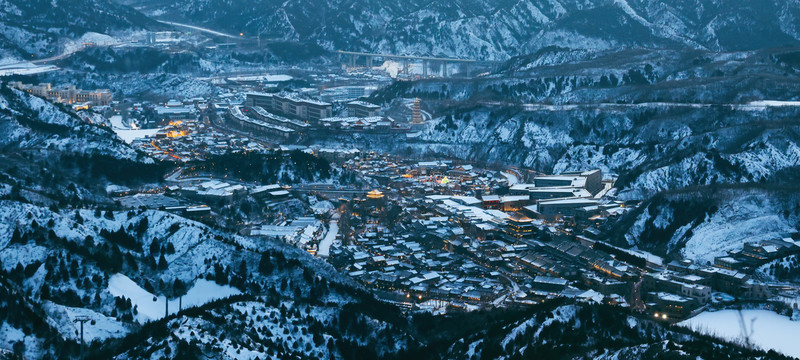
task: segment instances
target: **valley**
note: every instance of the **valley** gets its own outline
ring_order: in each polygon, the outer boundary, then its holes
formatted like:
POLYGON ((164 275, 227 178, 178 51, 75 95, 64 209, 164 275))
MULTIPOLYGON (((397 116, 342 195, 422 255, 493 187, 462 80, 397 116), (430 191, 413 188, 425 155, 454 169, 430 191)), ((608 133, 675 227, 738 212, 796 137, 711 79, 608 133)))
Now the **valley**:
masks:
POLYGON ((800 286, 797 259, 800 252, 800 43, 794 20, 800 13, 797 1, 759 0, 735 10, 718 1, 565 1, 347 2, 178 0, 88 0, 70 5, 60 1, 7 4, 0 13, 0 269, 0 359, 453 359, 789 359, 799 356, 796 347, 771 328, 791 332, 799 320, 800 286))

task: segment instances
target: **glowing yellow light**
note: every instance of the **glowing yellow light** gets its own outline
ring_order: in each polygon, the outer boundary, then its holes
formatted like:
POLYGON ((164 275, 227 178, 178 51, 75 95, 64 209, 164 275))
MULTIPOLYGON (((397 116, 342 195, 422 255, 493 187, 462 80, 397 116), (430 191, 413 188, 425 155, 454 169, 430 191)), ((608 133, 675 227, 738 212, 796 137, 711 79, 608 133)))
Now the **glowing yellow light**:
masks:
POLYGON ((372 190, 374 191, 370 191, 367 195, 368 198, 373 199, 379 199, 384 197, 383 193, 377 190, 372 190))
POLYGON ((184 130, 178 131, 172 130, 168 132, 167 132, 166 136, 170 138, 175 138, 185 136, 189 133, 188 132, 184 130))

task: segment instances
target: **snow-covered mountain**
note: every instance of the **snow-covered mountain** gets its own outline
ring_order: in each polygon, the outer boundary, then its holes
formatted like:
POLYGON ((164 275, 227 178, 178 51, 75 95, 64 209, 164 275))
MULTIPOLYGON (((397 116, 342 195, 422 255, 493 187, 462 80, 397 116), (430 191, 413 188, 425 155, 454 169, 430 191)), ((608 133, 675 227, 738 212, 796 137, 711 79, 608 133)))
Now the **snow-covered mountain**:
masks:
POLYGON ((642 199, 661 191, 696 185, 761 181, 769 179, 784 170, 800 167, 800 139, 796 125, 764 127, 763 118, 767 112, 778 122, 789 121, 797 116, 799 109, 773 109, 739 110, 727 108, 688 111, 684 106, 664 105, 618 106, 609 105, 600 113, 596 109, 570 108, 543 109, 529 111, 482 108, 434 119, 425 131, 409 140, 408 145, 422 152, 437 153, 447 156, 465 156, 478 161, 511 163, 547 172, 600 168, 609 176, 619 176, 618 186, 622 189, 621 195, 626 198, 642 199), (719 118, 710 123, 707 118, 719 118))
POLYGON ((713 186, 697 187, 664 193, 649 199, 641 207, 624 218, 612 230, 612 239, 621 245, 634 246, 668 256, 688 259, 704 264, 713 263, 714 258, 742 248, 743 243, 784 238, 796 233, 800 218, 800 197, 794 179, 790 177, 785 184, 743 185, 717 187, 713 186))
POLYGON ((575 49, 602 50, 624 48, 687 48, 717 50, 741 50, 800 43, 800 31, 797 20, 800 13, 800 3, 796 0, 762 0, 742 2, 723 0, 685 0, 665 2, 654 0, 519 0, 398 1, 334 0, 316 1, 306 0, 286 1, 264 0, 231 1, 223 0, 120 0, 152 16, 173 19, 254 37, 308 41, 315 42, 329 49, 346 50, 366 50, 390 53, 448 56, 487 59, 506 59, 512 56, 532 53, 549 46, 558 46, 575 49))
POLYGON ((32 57, 37 58, 58 55, 71 39, 78 39, 88 33, 102 33, 107 34, 119 31, 131 31, 154 25, 155 22, 131 8, 105 0, 28 0, 24 1, 2 0, 0 4, 0 60, 7 57, 28 60, 32 57))

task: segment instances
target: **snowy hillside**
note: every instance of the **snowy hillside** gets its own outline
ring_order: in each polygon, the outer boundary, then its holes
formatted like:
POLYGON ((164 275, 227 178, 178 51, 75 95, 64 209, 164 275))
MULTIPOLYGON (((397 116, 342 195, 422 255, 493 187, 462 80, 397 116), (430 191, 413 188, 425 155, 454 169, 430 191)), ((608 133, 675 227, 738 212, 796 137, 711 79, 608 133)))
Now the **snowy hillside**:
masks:
POLYGON ((786 51, 719 54, 705 52, 641 51, 621 51, 604 55, 597 59, 553 66, 538 66, 524 71, 507 69, 490 77, 471 80, 430 80, 396 83, 372 95, 375 101, 393 104, 396 97, 419 98, 434 116, 420 132, 408 138, 408 145, 419 151, 461 157, 465 155, 472 160, 515 164, 546 172, 600 168, 607 174, 618 176, 623 198, 643 199, 659 191, 706 184, 763 181, 780 172, 800 165, 800 130, 796 121, 800 108, 797 77, 781 75, 794 69, 781 59, 791 53, 786 51), (770 87, 762 86, 765 81, 770 81, 770 87))
POLYGON ((489 0, 380 2, 358 1, 347 3, 338 0, 281 2, 268 0, 229 1, 215 0, 119 0, 153 16, 174 19, 233 33, 243 32, 250 36, 315 42, 329 49, 344 50, 367 50, 379 52, 487 59, 506 59, 512 56, 528 54, 552 46, 594 51, 615 48, 689 48, 727 51, 798 44, 800 32, 795 20, 800 13, 800 4, 794 1, 762 0, 729 6, 729 2, 694 0, 671 3, 653 0, 618 1, 604 0, 575 1, 571 0, 489 0))
POLYGON ((14 148, 27 150, 58 151, 62 153, 67 153, 87 155, 100 154, 116 158, 140 162, 152 162, 152 160, 118 140, 108 129, 87 123, 66 107, 54 104, 39 98, 8 87, 5 83, 0 91, 0 132, 5 135, 0 141, 0 146, 7 148, 14 148))
POLYGON ((697 109, 688 115, 682 105, 653 104, 648 106, 607 106, 602 113, 591 107, 561 107, 531 110, 486 108, 473 109, 465 112, 456 110, 450 115, 433 119, 422 134, 409 140, 409 146, 418 147, 420 151, 438 152, 447 155, 466 154, 477 161, 495 161, 516 164, 547 172, 600 168, 609 176, 620 176, 618 184, 624 197, 642 199, 659 191, 715 183, 734 183, 765 180, 780 172, 800 165, 800 139, 796 126, 788 125, 781 129, 764 129, 760 119, 767 114, 776 122, 796 116, 800 108, 757 110, 722 108, 697 109), (716 122, 708 123, 707 118, 719 118, 716 122))
POLYGON ((800 356, 800 347, 791 335, 800 331, 800 323, 792 321, 788 318, 766 310, 745 310, 740 313, 734 310, 724 310, 713 312, 706 312, 680 323, 679 325, 697 330, 699 332, 735 342, 750 341, 755 347, 767 350, 773 350, 796 358, 800 356), (749 325, 749 330, 753 332, 748 339, 743 339, 741 325, 743 323, 749 325))
MULTIPOLYGON (((127 7, 105 0, 41 0, 9 1, 0 1, 0 60, 44 58, 60 54, 66 51, 88 33, 112 33, 137 30, 156 23, 139 13, 127 7)), ((83 41, 90 40, 84 37, 83 41)), ((79 42, 76 46, 82 46, 79 42)))
MULTIPOLYGON (((177 313, 179 301, 184 309, 242 293, 259 293, 280 290, 297 301, 311 297, 317 301, 350 302, 351 296, 336 295, 340 290, 324 290, 318 287, 350 282, 328 266, 309 257, 299 250, 278 243, 258 242, 241 237, 222 234, 203 225, 166 213, 154 211, 139 212, 67 211, 60 213, 32 205, 0 200, 0 269, 23 290, 32 294, 31 300, 41 302, 49 323, 67 339, 74 341, 74 325, 69 320, 80 315, 90 315, 98 322, 89 334, 92 339, 119 338, 138 328, 138 324, 160 319, 164 316, 164 295, 170 297, 170 314, 177 313)), ((33 334, 25 337, 31 355, 45 350, 33 334)), ((0 345, 14 341, 14 332, 2 332, 0 345)))
POLYGON ((716 190, 709 188, 681 191, 656 197, 645 203, 640 211, 635 212, 621 222, 621 228, 615 230, 625 236, 617 236, 622 243, 663 254, 672 254, 704 264, 713 263, 714 257, 727 255, 727 251, 742 249, 743 243, 786 238, 797 231, 797 226, 800 222, 800 198, 795 191, 772 190, 755 187, 738 186, 727 189, 716 190))
MULTIPOLYGON (((703 348, 709 344, 691 334, 664 327, 647 319, 635 317, 609 306, 593 305, 547 304, 535 308, 535 313, 509 318, 504 322, 496 323, 473 334, 467 334, 448 346, 448 355, 452 358, 478 358, 483 359, 512 358, 576 359, 580 358, 603 359, 682 358, 690 359, 699 358, 703 348)), ((715 347, 715 356, 742 358, 758 355, 742 353, 726 345, 715 347)), ((775 359, 782 356, 775 354, 775 359)))

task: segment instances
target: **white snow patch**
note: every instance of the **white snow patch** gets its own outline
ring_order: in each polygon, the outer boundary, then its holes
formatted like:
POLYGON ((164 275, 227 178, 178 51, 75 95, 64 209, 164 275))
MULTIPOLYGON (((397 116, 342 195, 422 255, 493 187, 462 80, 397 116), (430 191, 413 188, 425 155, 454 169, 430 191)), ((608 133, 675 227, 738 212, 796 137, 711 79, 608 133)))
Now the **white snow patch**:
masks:
POLYGON ((131 126, 124 124, 122 120, 122 116, 115 115, 111 117, 110 116, 109 120, 112 126, 112 130, 116 133, 118 137, 128 144, 132 143, 135 139, 155 136, 161 129, 160 128, 152 129, 132 129, 131 126))
POLYGON ((330 248, 332 244, 338 233, 339 229, 338 222, 336 221, 331 221, 327 232, 325 236, 322 240, 319 245, 318 255, 322 257, 328 257, 329 255, 330 248))
MULTIPOLYGON (((114 274, 109 280, 108 291, 114 296, 130 298, 133 305, 138 307, 138 313, 135 319, 141 323, 163 318, 165 313, 165 305, 163 296, 157 297, 151 293, 145 290, 128 277, 122 274, 114 274), (157 301, 152 301, 155 297, 157 301)), ((183 308, 199 306, 212 301, 234 295, 241 294, 240 290, 227 286, 222 286, 210 281, 203 279, 199 279, 189 291, 183 296, 182 303, 183 308)), ((179 299, 171 299, 169 302, 169 313, 173 314, 178 312, 179 299)))
POLYGON ((744 334, 752 332, 749 338, 751 343, 757 347, 767 350, 771 349, 789 356, 800 357, 800 344, 797 340, 797 334, 800 334, 800 322, 792 321, 788 318, 767 310, 741 310, 741 316, 737 310, 724 310, 715 312, 705 312, 682 322, 678 325, 727 340, 742 343, 744 339, 744 334), (743 323, 746 330, 741 329, 743 323))

